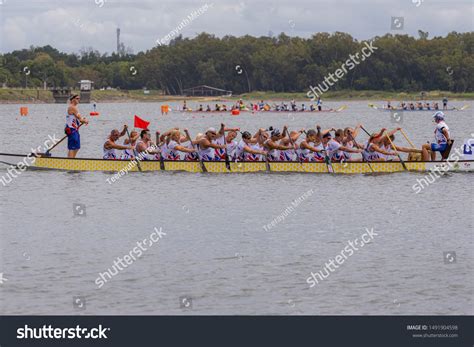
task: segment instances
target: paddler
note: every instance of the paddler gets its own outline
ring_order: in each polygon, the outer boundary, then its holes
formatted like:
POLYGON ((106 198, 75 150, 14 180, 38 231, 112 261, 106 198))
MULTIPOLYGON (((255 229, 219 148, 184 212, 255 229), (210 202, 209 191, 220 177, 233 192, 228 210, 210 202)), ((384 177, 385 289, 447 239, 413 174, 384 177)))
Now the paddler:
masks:
POLYGON ((256 141, 248 131, 244 131, 242 134, 242 139, 237 146, 235 154, 234 160, 239 161, 246 161, 248 160, 255 161, 255 157, 261 155, 267 155, 267 151, 255 149, 254 150, 253 145, 256 141))
POLYGON ((182 137, 180 131, 174 128, 171 132, 167 140, 167 149, 166 154, 167 155, 163 154, 163 159, 168 160, 180 160, 181 158, 180 152, 187 153, 192 153, 197 151, 192 148, 188 148, 181 145, 181 141, 182 137))
MULTIPOLYGON (((125 138, 123 144, 123 146, 131 146, 134 148, 139 137, 139 133, 135 130, 130 131, 130 138, 125 138)), ((125 149, 122 154, 121 159, 126 160, 130 160, 135 158, 134 154, 132 149, 125 149)))
POLYGON ((447 110, 448 109, 447 104, 448 106, 448 99, 447 97, 443 97, 442 101, 443 105, 443 110, 447 110))
POLYGON ((130 150, 134 148, 130 145, 126 146, 117 144, 116 141, 121 137, 125 135, 127 129, 127 125, 125 125, 121 133, 116 129, 112 130, 107 140, 103 146, 103 159, 118 159, 121 157, 116 154, 116 150, 130 150))
POLYGON ((387 156, 394 156, 395 153, 385 149, 383 142, 383 136, 387 128, 382 128, 380 132, 372 134, 368 140, 362 155, 368 161, 386 161, 387 156))
POLYGON ((320 153, 324 151, 321 143, 317 137, 317 132, 313 129, 311 129, 306 132, 306 138, 300 143, 298 152, 299 158, 302 162, 324 161, 324 156, 320 153))
MULTIPOLYGON (((361 153, 363 150, 356 148, 347 146, 342 144, 344 137, 344 131, 341 129, 337 129, 335 132, 335 137, 327 139, 327 146, 326 144, 327 153, 329 157, 332 161, 340 161, 347 160, 345 153, 361 153)), ((331 136, 330 132, 324 136, 328 138, 328 134, 331 136)))
POLYGON ((68 140, 67 146, 68 148, 68 158, 75 158, 80 148, 80 141, 79 126, 82 124, 88 124, 88 120, 81 116, 79 113, 77 105, 79 104, 80 100, 79 95, 75 94, 69 98, 70 104, 67 110, 66 122, 65 127, 65 132, 67 136, 68 140))
MULTIPOLYGON (((394 144, 395 138, 395 137, 394 133, 402 128, 398 128, 393 131, 389 133, 388 134, 388 138, 385 134, 380 143, 380 147, 387 151, 387 152, 392 151, 395 149, 397 152, 414 153, 421 153, 422 151, 418 149, 411 148, 399 146, 394 144)), ((398 155, 397 157, 395 153, 394 153, 390 155, 384 155, 385 160, 388 161, 399 161, 398 155)))
POLYGON ((436 124, 436 129, 435 127, 434 134, 435 142, 430 144, 431 143, 423 144, 422 147, 422 161, 429 161, 431 156, 432 161, 436 160, 436 152, 444 152, 451 141, 449 130, 449 128, 445 122, 445 115, 442 111, 438 111, 433 114, 433 120, 436 124))
MULTIPOLYGON (((280 151, 280 161, 291 161, 295 160, 295 153, 298 147, 294 148, 292 144, 296 144, 294 145, 297 146, 296 143, 298 139, 304 131, 304 129, 299 130, 301 131, 291 131, 289 134, 289 138, 288 136, 284 136, 280 141, 280 145, 283 146, 287 147, 287 149, 280 151)), ((287 128, 287 126, 284 126, 283 132, 283 136, 284 135, 288 133, 287 128)))
POLYGON ((318 97, 317 101, 317 105, 318 111, 322 111, 322 101, 320 97, 318 97))
MULTIPOLYGON (((227 145, 227 154, 229 158, 231 158, 235 149, 237 145, 236 141, 234 141, 237 135, 237 131, 240 131, 240 128, 226 128, 224 124, 221 124, 221 127, 217 135, 216 139, 211 142, 218 145, 227 145), (226 132, 228 133, 226 137, 226 132)), ((215 160, 225 160, 225 155, 226 151, 225 148, 216 148, 215 151, 215 160)))
POLYGON ((140 138, 137 142, 135 148, 137 155, 140 159, 138 160, 151 160, 156 159, 156 155, 160 153, 160 152, 156 145, 151 141, 151 137, 149 129, 143 129, 140 134, 140 138))
MULTIPOLYGON (((263 144, 263 148, 268 152, 267 156, 269 161, 280 161, 280 151, 288 150, 292 150, 294 149, 292 145, 282 145, 277 142, 281 140, 285 137, 278 129, 272 130, 269 138, 265 140, 263 144)), ((285 128, 286 130, 286 125, 285 128)))
POLYGON ((216 160, 215 149, 223 149, 227 146, 223 145, 219 145, 212 142, 217 138, 217 133, 216 129, 211 127, 205 133, 203 138, 200 139, 198 143, 199 148, 198 150, 201 160, 211 161, 216 160))

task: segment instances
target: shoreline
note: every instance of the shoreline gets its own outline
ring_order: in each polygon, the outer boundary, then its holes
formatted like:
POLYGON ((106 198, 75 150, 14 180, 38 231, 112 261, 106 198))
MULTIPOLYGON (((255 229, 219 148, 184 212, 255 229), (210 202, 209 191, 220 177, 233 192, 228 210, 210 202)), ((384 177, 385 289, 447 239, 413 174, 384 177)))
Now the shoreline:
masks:
MULTIPOLYGON (((157 103, 186 101, 207 103, 218 102, 230 102, 238 100, 241 98, 247 102, 260 100, 287 101, 294 99, 299 102, 311 103, 305 93, 286 93, 264 92, 255 92, 229 96, 219 96, 193 97, 166 95, 161 95, 159 91, 153 90, 148 94, 144 94, 142 90, 92 90, 91 103, 123 103, 144 102, 157 103)), ((474 93, 456 93, 440 91, 433 91, 425 92, 424 100, 419 93, 390 92, 382 91, 359 91, 347 90, 345 91, 339 91, 329 92, 323 95, 322 99, 326 101, 345 101, 356 100, 379 101, 416 101, 420 100, 433 101, 440 101, 445 95, 450 101, 463 100, 474 100, 474 93)), ((51 91, 47 90, 27 89, 6 89, 0 89, 0 104, 54 104, 55 102, 51 91)))

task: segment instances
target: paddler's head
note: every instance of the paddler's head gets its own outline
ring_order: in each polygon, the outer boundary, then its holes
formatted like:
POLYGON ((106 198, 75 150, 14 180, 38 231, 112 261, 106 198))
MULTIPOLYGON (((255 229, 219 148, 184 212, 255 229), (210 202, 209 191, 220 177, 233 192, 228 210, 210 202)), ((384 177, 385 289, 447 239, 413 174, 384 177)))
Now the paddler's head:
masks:
POLYGON ((330 132, 328 132, 322 136, 322 141, 325 145, 326 144, 332 139, 332 136, 330 132))
POLYGON ((252 136, 251 136, 250 132, 246 131, 245 130, 242 134, 242 140, 246 143, 248 144, 250 141, 252 136))
POLYGON ((229 131, 227 136, 226 139, 229 142, 233 140, 237 137, 237 132, 233 130, 231 131, 229 131))
POLYGON ((354 133, 354 129, 350 127, 346 127, 344 130, 344 136, 351 138, 352 138, 352 137, 354 133))
POLYGON ((216 139, 217 135, 217 132, 215 128, 211 127, 212 128, 208 128, 205 134, 206 136, 209 140, 213 140, 216 139))
POLYGON ((306 137, 310 142, 314 142, 315 141, 317 136, 317 132, 313 129, 309 129, 306 133, 306 137))
POLYGON ((382 141, 385 146, 390 146, 392 141, 393 143, 395 139, 395 136, 393 134, 388 137, 386 136, 384 136, 382 141), (390 138, 390 141, 389 139, 390 138))
POLYGON ((118 140, 120 136, 120 134, 119 130, 115 129, 113 129, 110 134, 110 139, 114 141, 118 140))
POLYGON ((436 123, 438 123, 444 121, 445 117, 445 115, 442 111, 438 111, 434 113, 432 117, 433 117, 433 121, 436 123))
POLYGON ((341 129, 337 129, 335 132, 335 140, 339 142, 341 142, 343 138, 344 134, 344 131, 341 129))
POLYGON ((178 142, 179 142, 180 137, 181 139, 181 134, 179 130, 173 130, 170 134, 171 141, 172 140, 178 142))
POLYGON ((69 99, 70 103, 70 104, 75 105, 79 104, 80 100, 80 96, 78 94, 75 94, 71 95, 69 99))
POLYGON ((145 130, 142 130, 140 134, 140 138, 145 141, 149 141, 151 138, 150 133, 148 129, 143 129, 145 130))
POLYGON ((281 139, 283 137, 279 130, 277 129, 273 129, 275 130, 272 130, 271 134, 271 138, 273 141, 277 141, 281 139))

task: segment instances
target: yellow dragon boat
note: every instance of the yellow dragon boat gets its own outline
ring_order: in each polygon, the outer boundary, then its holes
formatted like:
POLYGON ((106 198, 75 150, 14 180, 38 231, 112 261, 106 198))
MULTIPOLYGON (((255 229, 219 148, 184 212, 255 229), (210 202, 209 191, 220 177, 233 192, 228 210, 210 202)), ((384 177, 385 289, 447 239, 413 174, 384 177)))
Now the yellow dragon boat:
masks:
MULTIPOLYGON (((0 163, 22 169, 38 169, 72 171, 134 172, 139 171, 182 171, 198 173, 204 171, 199 161, 165 161, 154 160, 140 161, 138 165, 136 160, 110 160, 86 158, 71 159, 63 157, 36 157, 28 155, 0 153, 0 163)), ((406 171, 415 172, 426 172, 436 170, 444 171, 467 172, 474 171, 474 160, 461 160, 457 161, 434 161, 430 162, 416 161, 404 161, 405 167, 399 161, 377 162, 347 162, 331 164, 331 173, 340 174, 383 173, 390 173, 406 171)), ((230 173, 263 172, 268 171, 272 172, 319 173, 326 173, 330 172, 328 165, 323 162, 302 163, 298 162, 255 162, 249 161, 235 162, 231 161, 228 167, 224 161, 203 161, 207 173, 230 173)))

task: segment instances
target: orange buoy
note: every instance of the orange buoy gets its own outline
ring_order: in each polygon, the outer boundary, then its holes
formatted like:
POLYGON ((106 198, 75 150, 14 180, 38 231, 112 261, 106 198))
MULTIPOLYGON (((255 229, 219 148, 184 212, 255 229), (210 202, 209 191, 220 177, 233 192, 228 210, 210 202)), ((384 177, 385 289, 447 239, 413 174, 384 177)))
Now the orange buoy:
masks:
POLYGON ((90 112, 90 116, 99 116, 100 113, 98 112, 93 111, 95 112, 90 112))
POLYGON ((166 114, 164 115, 168 114, 169 110, 169 106, 167 105, 162 105, 161 108, 161 114, 166 114))
POLYGON ((27 116, 28 114, 28 107, 20 107, 20 115, 23 116, 27 116))
POLYGON ((240 114, 240 111, 237 109, 235 109, 231 111, 231 113, 234 117, 235 116, 240 114))

